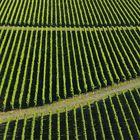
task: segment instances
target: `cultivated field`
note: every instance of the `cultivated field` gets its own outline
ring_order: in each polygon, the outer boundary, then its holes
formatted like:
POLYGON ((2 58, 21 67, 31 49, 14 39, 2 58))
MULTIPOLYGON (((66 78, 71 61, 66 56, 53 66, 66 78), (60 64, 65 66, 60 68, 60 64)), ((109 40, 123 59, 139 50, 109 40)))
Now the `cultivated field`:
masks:
POLYGON ((121 139, 128 140, 136 140, 140 139, 140 87, 140 22, 139 18, 140 0, 46 0, 0 0, 0 139, 8 140, 21 139, 46 139, 53 140, 57 139, 72 140, 88 140, 92 139, 98 140, 102 139, 107 140, 121 139), (120 91, 121 93, 111 96, 115 91, 120 91), (105 94, 109 97, 104 100, 105 94), (62 108, 59 106, 64 102, 62 108))
POLYGON ((1 101, 1 105, 4 110, 8 108, 23 107, 41 105, 45 103, 50 103, 59 99, 74 96, 74 95, 86 92, 109 85, 137 77, 140 73, 140 57, 139 53, 140 47, 138 43, 139 38, 138 33, 138 27, 133 28, 129 27, 110 27, 106 28, 90 28, 86 29, 82 28, 76 28, 76 30, 66 29, 64 28, 61 32, 61 29, 49 29, 40 28, 37 30, 16 28, 15 29, 2 29, 2 33, 1 38, 3 38, 0 51, 2 56, 1 63, 1 85, 0 89, 1 101))
POLYGON ((135 26, 140 24, 139 17, 139 7, 140 3, 139 0, 113 0, 115 1, 109 0, 21 0, 23 1, 17 0, 1 0, 0 7, 1 11, 0 12, 1 17, 0 24, 3 25, 13 25, 22 26, 20 25, 29 26, 71 26, 69 27, 78 26, 82 27, 87 26, 85 27, 92 26, 120 26, 120 25, 124 26, 128 26, 132 25, 135 26))

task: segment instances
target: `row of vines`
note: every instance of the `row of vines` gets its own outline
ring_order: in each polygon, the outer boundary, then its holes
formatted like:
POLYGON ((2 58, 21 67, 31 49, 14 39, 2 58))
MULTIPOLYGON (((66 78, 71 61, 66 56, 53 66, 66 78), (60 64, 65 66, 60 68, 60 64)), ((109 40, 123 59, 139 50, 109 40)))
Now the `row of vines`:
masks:
POLYGON ((1 0, 0 7, 0 13, 1 17, 0 24, 3 25, 13 25, 22 26, 20 25, 29 26, 82 26, 91 26, 122 25, 139 25, 140 21, 139 20, 139 1, 135 0, 82 0, 1 0))
POLYGON ((41 105, 45 103, 50 103, 60 99, 74 96, 76 94, 84 93, 99 88, 133 78, 134 78, 140 75, 140 52, 138 28, 129 28, 114 27, 110 28, 103 28, 91 29, 83 31, 80 27, 77 31, 66 30, 68 31, 36 30, 12 30, 8 29, 6 30, 2 29, 0 36, 0 57, 1 55, 0 64, 1 62, 0 69, 1 73, 0 78, 0 106, 2 110, 8 109, 19 108, 31 106, 41 105))
POLYGON ((49 113, 48 115, 44 115, 44 113, 37 117, 37 114, 34 114, 32 118, 27 119, 26 114, 23 120, 19 120, 18 117, 13 121, 9 119, 8 122, 0 124, 0 139, 3 140, 11 139, 9 140, 22 139, 20 140, 29 139, 33 140, 36 139, 40 140, 45 139, 52 140, 56 139, 61 140, 59 139, 70 140, 90 140, 88 139, 97 140, 101 139, 104 140, 108 139, 111 140, 119 139, 126 140, 138 140, 140 137, 140 120, 139 122, 140 116, 140 88, 135 88, 135 89, 124 92, 110 96, 106 98, 94 103, 90 103, 86 106, 81 106, 81 104, 79 108, 74 108, 70 111, 66 108, 65 112, 61 113, 60 114, 59 109, 56 114, 49 113))

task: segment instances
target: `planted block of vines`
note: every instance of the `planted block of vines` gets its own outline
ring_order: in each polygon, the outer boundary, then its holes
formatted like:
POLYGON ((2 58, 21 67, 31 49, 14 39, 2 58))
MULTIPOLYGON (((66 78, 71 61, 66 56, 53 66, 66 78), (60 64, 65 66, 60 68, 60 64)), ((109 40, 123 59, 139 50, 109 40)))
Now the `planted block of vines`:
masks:
POLYGON ((137 77, 140 73, 140 47, 138 43, 139 39, 139 28, 127 28, 123 27, 109 28, 79 28, 75 29, 65 28, 61 30, 59 28, 54 30, 49 28, 45 29, 40 28, 36 29, 20 28, 11 29, 10 27, 6 29, 2 28, 0 36, 0 57, 1 55, 0 64, 1 62, 0 69, 0 106, 3 110, 12 108, 17 108, 40 105, 73 96, 76 94, 84 93, 102 87, 137 77))
POLYGON ((1 0, 0 7, 0 14, 1 16, 0 25, 13 25, 22 26, 20 25, 28 26, 26 25, 35 26, 99 26, 114 25, 112 26, 119 25, 138 25, 140 24, 139 17, 139 10, 140 2, 137 0, 82 0, 1 0))
POLYGON ((39 118, 35 113, 32 118, 27 118, 25 115, 24 119, 19 120, 19 118, 13 121, 9 119, 8 122, 2 123, 0 125, 0 139, 6 140, 17 139, 22 139, 20 140, 28 139, 32 139, 30 140, 36 139, 40 140, 45 139, 52 140, 56 139, 73 140, 101 140, 99 139, 106 140, 113 140, 117 139, 132 140, 138 140, 140 137, 140 88, 136 88, 136 89, 125 92, 120 93, 115 95, 111 97, 110 96, 97 102, 91 104, 91 103, 85 106, 81 106, 78 108, 74 108, 68 112, 68 109, 61 113, 59 111, 55 114, 50 113, 47 115, 41 114, 39 118))

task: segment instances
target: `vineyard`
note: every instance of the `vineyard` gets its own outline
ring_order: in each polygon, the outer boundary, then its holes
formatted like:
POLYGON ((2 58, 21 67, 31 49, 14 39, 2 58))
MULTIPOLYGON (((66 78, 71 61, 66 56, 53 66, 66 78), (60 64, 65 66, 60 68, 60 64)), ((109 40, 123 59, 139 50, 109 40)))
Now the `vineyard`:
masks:
POLYGON ((128 140, 136 140, 140 139, 140 51, 140 20, 139 18, 140 0, 0 0, 0 140, 31 139, 46 139, 53 140, 59 139, 70 140, 91 140, 113 140, 117 139, 128 140), (12 111, 21 113, 22 118, 16 115, 11 118, 12 111), (62 105, 61 101, 65 102, 65 108, 62 112, 58 105, 62 105), (28 109, 31 109, 30 115, 27 117, 28 109), (40 114, 34 110, 40 108, 40 114), (2 113, 6 114, 2 121, 2 113), (42 112, 45 107, 47 111, 42 112), (52 111, 57 108, 57 112, 52 111), (97 93, 99 94, 97 101, 97 93))
POLYGON ((124 80, 134 78, 140 75, 140 57, 139 53, 140 49, 138 42, 139 38, 138 34, 139 28, 125 28, 121 27, 109 28, 94 28, 84 29, 78 28, 75 30, 59 31, 58 28, 55 32, 53 29, 43 30, 42 28, 38 28, 38 30, 20 29, 16 28, 15 30, 11 29, 2 29, 1 39, 2 38, 0 53, 1 55, 1 74, 2 76, 0 81, 1 85, 0 89, 0 93, 2 100, 1 105, 4 110, 9 108, 24 107, 40 105, 64 98, 70 97, 74 95, 94 90, 94 89, 117 83, 124 80))
POLYGON ((75 107, 71 110, 69 112, 67 107, 63 113, 59 112, 59 109, 56 114, 49 113, 48 115, 40 114, 40 116, 36 116, 38 115, 34 113, 32 118, 27 118, 25 115, 24 119, 20 120, 17 118, 13 121, 9 120, 5 123, 0 124, 0 139, 6 140, 7 139, 20 139, 22 140, 27 139, 32 139, 30 140, 37 139, 49 139, 47 140, 56 139, 73 140, 90 139, 91 137, 95 140, 103 139, 104 140, 108 139, 111 140, 118 139, 122 139, 127 140, 125 139, 137 140, 138 137, 140 137, 140 123, 139 119, 140 113, 140 88, 135 88, 135 89, 120 93, 116 93, 115 96, 110 96, 97 102, 93 103, 89 103, 85 106, 79 105, 79 107, 75 107))
POLYGON ((0 7, 0 13, 1 17, 0 24, 3 25, 17 25, 22 26, 20 25, 29 26, 92 26, 105 26, 109 25, 110 26, 115 25, 113 26, 120 25, 126 25, 130 26, 131 25, 135 25, 135 26, 140 24, 139 17, 139 6, 140 2, 137 0, 113 0, 115 1, 109 0, 1 0, 0 7))

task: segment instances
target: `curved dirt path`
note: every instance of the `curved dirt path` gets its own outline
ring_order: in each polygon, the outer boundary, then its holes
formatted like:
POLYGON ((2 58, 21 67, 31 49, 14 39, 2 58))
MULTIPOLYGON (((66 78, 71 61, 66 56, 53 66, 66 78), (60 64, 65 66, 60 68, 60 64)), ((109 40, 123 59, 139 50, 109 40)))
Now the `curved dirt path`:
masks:
POLYGON ((113 96, 115 94, 124 91, 128 91, 126 90, 134 88, 136 87, 140 87, 140 77, 138 77, 138 78, 123 82, 118 84, 114 84, 113 86, 109 86, 105 88, 99 89, 101 90, 96 90, 93 92, 88 92, 87 94, 83 94, 75 96, 74 97, 59 101, 60 102, 55 102, 51 104, 38 107, 34 107, 25 109, 19 109, 11 111, 5 112, 0 112, 0 123, 7 121, 10 117, 10 120, 14 120, 18 117, 20 119, 24 118, 25 114, 26 115, 28 119, 29 118, 33 116, 35 112, 36 113, 38 117, 39 115, 40 117, 41 113, 47 114, 51 111, 52 113, 56 113, 59 109, 59 112, 63 112, 67 107, 67 110, 69 110, 73 108, 74 107, 78 107, 81 105, 85 105, 89 102, 92 102, 97 101, 101 99, 106 98, 109 96, 113 96))

